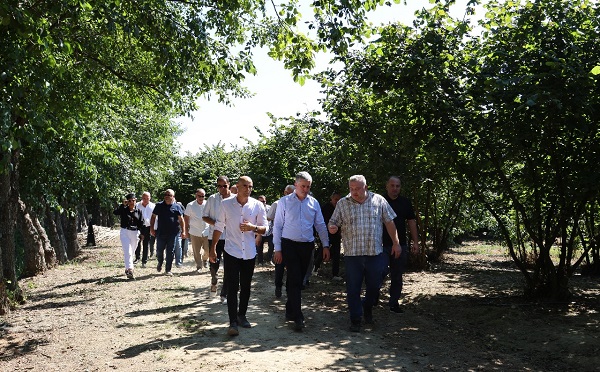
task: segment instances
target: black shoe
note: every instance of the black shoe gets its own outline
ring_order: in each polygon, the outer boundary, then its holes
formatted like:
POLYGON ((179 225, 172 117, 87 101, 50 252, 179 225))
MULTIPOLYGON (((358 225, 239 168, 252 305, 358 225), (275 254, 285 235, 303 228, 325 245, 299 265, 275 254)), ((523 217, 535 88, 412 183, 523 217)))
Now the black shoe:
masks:
POLYGON ((157 265, 157 272, 161 272, 162 270, 162 264, 160 263, 158 264, 157 265))
POLYGON ((404 312, 404 310, 398 305, 394 305, 396 306, 390 306, 390 312, 393 313, 399 314, 404 312))
POLYGON ((135 264, 137 264, 140 260, 140 258, 136 258, 133 262, 135 264))
POLYGON ((295 319, 290 315, 286 313, 285 316, 285 320, 288 321, 295 321, 295 319))
POLYGON ((304 327, 305 329, 305 324, 304 320, 300 319, 296 320, 295 319, 294 330, 297 331, 301 331, 304 327))
POLYGON ((281 298, 282 296, 282 288, 280 287, 276 287, 275 292, 275 297, 277 298, 281 298))
POLYGON ((359 320, 354 320, 356 321, 351 321, 350 330, 352 332, 360 332, 361 328, 361 321, 359 320))
POLYGON ((244 328, 251 328, 251 324, 250 323, 247 319, 246 316, 240 315, 238 315, 237 320, 239 325, 244 328))
POLYGON ((227 333, 229 336, 235 336, 239 335, 238 327, 236 322, 231 322, 229 327, 227 333))

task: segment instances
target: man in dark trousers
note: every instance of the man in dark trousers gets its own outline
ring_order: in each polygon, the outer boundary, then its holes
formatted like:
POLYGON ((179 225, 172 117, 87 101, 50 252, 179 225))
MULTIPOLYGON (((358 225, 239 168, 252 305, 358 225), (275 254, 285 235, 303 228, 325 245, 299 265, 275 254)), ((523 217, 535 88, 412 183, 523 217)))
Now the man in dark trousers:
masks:
POLYGON ((392 240, 386 230, 383 231, 383 245, 387 260, 386 268, 388 268, 384 274, 390 273, 390 292, 389 307, 391 312, 398 313, 402 312, 399 302, 403 285, 402 275, 405 270, 408 258, 408 249, 406 229, 406 225, 408 224, 412 241, 412 245, 411 249, 413 253, 417 253, 419 249, 419 245, 416 220, 412 204, 408 198, 400 196, 401 184, 400 178, 396 176, 391 176, 386 183, 386 193, 384 197, 397 215, 394 219, 398 237, 401 247, 401 252, 400 256, 396 258, 391 252, 392 244, 392 240))
POLYGON ((175 192, 171 189, 167 189, 164 193, 164 201, 157 203, 153 211, 150 224, 150 233, 156 237, 156 255, 158 263, 156 271, 161 272, 166 250, 165 275, 172 276, 171 270, 174 257, 174 251, 177 237, 181 233, 181 239, 185 239, 186 235, 185 221, 183 217, 184 212, 180 205, 175 202, 175 192), (154 227, 158 217, 158 235, 154 227))

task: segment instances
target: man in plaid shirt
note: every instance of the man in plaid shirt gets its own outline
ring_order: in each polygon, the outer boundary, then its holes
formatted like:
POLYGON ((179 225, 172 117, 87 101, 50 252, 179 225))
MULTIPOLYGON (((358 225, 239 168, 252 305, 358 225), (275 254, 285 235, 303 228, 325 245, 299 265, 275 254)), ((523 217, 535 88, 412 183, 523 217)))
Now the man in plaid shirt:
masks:
POLYGON ((329 223, 328 229, 331 234, 335 234, 340 228, 344 250, 346 277, 347 302, 349 307, 351 324, 350 330, 354 332, 360 331, 363 314, 366 324, 373 324, 372 309, 378 296, 386 261, 383 251, 382 237, 384 225, 392 240, 392 255, 399 258, 401 250, 395 225, 393 221, 396 215, 387 201, 380 195, 368 191, 365 177, 361 175, 355 175, 349 178, 350 194, 339 201, 329 223), (365 298, 361 301, 361 291, 363 279, 366 285, 365 298))

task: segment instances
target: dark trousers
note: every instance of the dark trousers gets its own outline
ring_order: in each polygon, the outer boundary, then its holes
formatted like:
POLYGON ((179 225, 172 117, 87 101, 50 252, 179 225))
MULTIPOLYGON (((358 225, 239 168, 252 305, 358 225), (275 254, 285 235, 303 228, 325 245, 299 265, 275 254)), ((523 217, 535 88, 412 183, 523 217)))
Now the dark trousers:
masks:
POLYGON ((390 276, 390 293, 389 306, 392 307, 398 306, 403 286, 403 274, 407 265, 408 255, 408 245, 402 245, 402 250, 400 256, 396 259, 391 253, 391 247, 384 247, 384 253, 386 258, 386 262, 383 277, 389 274, 390 276))
POLYGON ((329 236, 330 242, 330 260, 332 267, 332 276, 339 276, 340 265, 341 247, 341 241, 340 237, 333 237, 333 239, 331 235, 329 236))
POLYGON ((227 288, 227 299, 228 313, 230 322, 237 322, 237 315, 245 316, 247 311, 250 296, 251 284, 255 266, 255 259, 246 260, 240 259, 230 255, 226 252, 223 252, 224 260, 224 270, 227 288), (238 307, 238 290, 239 292, 239 310, 238 307))
POLYGON ((141 254, 141 259, 143 264, 146 264, 148 259, 149 245, 152 237, 150 233, 150 226, 145 226, 140 229, 140 234, 144 236, 144 238, 142 241, 138 241, 137 247, 135 252, 135 256, 138 261, 140 258, 140 252, 141 254))
POLYGON ((275 264, 275 286, 279 288, 283 287, 283 279, 285 271, 285 265, 282 263, 278 264, 275 264))
POLYGON ((304 320, 301 308, 301 290, 304 278, 309 266, 311 255, 314 249, 314 242, 296 242, 288 239, 282 238, 281 242, 283 262, 287 270, 287 274, 286 289, 287 293, 286 312, 287 318, 293 320, 304 320))
MULTIPOLYGON (((217 274, 224 251, 225 241, 226 240, 222 239, 217 242, 216 250, 217 258, 215 263, 210 262, 211 284, 216 285, 218 280, 217 279, 217 274)), ((224 261, 223 282, 223 284, 221 289, 220 296, 227 296, 227 284, 225 267, 226 265, 224 261)), ((209 247, 212 247, 212 240, 209 240, 209 247)))
POLYGON ((173 234, 164 236, 160 235, 156 237, 156 255, 158 263, 158 266, 162 266, 164 260, 165 262, 165 272, 170 272, 172 268, 173 258, 174 260, 174 254, 175 242, 178 237, 177 233, 173 234))
POLYGON ((274 246, 273 241, 273 237, 274 236, 271 235, 267 236, 261 236, 261 240, 260 243, 256 247, 257 256, 257 260, 258 264, 263 264, 264 262, 264 243, 266 242, 268 245, 268 249, 267 260, 271 262, 274 246))

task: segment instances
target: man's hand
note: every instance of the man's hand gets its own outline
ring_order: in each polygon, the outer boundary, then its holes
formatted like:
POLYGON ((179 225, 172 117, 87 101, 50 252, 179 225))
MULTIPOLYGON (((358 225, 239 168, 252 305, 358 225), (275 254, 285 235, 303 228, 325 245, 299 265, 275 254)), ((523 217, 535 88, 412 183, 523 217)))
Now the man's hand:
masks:
POLYGON ((217 258, 216 249, 216 245, 214 246, 212 246, 209 251, 209 261, 212 263, 216 263, 217 258))
POLYGON ((281 264, 282 262, 282 255, 281 251, 275 251, 274 253, 273 260, 275 264, 281 264))
POLYGON ((419 242, 417 241, 413 241, 411 246, 412 250, 411 248, 412 253, 416 254, 419 253, 420 249, 419 242))
POLYGON ((337 233, 339 228, 337 227, 339 226, 331 224, 328 226, 328 230, 331 235, 332 233, 332 235, 337 233))
POLYGON ((323 262, 329 262, 330 258, 330 251, 329 247, 323 247, 323 262))
POLYGON ((402 251, 402 249, 398 241, 392 244, 392 250, 391 252, 395 259, 399 258, 402 251))

